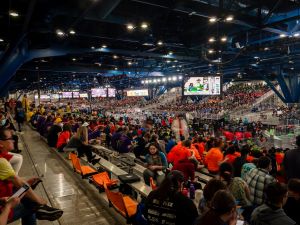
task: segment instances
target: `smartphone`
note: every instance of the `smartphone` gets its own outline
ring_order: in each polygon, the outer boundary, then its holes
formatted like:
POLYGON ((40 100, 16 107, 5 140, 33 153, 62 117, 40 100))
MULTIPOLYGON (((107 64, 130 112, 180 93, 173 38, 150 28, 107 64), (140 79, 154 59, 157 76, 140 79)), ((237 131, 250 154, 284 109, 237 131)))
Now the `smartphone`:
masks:
POLYGON ((8 202, 11 198, 15 197, 19 197, 23 195, 21 194, 23 194, 27 191, 29 190, 29 186, 25 184, 17 191, 9 198, 7 200, 8 202))

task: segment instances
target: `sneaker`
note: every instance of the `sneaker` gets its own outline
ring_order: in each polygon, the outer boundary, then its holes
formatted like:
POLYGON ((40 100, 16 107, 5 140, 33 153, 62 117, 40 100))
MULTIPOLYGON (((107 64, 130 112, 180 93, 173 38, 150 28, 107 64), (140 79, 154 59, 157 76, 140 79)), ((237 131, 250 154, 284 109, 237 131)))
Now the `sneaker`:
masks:
POLYGON ((58 219, 63 215, 63 211, 61 209, 57 209, 46 205, 41 205, 36 212, 36 218, 39 220, 44 220, 53 221, 58 219))

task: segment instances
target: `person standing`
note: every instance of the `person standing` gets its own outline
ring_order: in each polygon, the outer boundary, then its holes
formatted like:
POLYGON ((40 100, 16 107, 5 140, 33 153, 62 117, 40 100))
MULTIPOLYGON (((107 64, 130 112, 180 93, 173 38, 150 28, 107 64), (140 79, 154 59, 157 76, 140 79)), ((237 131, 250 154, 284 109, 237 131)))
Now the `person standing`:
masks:
POLYGON ((300 179, 300 136, 299 134, 296 138, 296 142, 297 148, 292 150, 288 150, 285 154, 283 162, 284 169, 288 180, 293 178, 297 178, 300 179))
POLYGON ((21 101, 17 101, 15 111, 15 119, 18 125, 19 132, 21 132, 21 126, 23 123, 25 119, 25 111, 23 107, 22 108, 22 104, 21 101))

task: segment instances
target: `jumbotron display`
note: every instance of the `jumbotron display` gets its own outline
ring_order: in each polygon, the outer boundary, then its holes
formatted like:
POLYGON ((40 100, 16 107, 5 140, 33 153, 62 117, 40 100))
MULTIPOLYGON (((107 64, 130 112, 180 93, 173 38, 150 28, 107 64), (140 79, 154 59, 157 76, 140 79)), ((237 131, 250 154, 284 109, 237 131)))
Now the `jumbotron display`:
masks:
POLYGON ((107 97, 107 89, 105 88, 93 88, 92 90, 91 88, 91 93, 92 97, 107 97))
POLYGON ((72 98, 72 92, 62 92, 62 98, 72 98))
POLYGON ((185 78, 183 85, 183 95, 187 96, 196 95, 220 95, 221 93, 221 77, 219 76, 195 76, 193 77, 189 77, 185 78))
POLYGON ((147 96, 149 95, 148 90, 149 89, 138 89, 136 90, 126 90, 127 96, 130 97, 143 96, 147 96))
POLYGON ((108 91, 108 97, 115 97, 116 95, 116 89, 114 88, 109 88, 107 89, 108 91))

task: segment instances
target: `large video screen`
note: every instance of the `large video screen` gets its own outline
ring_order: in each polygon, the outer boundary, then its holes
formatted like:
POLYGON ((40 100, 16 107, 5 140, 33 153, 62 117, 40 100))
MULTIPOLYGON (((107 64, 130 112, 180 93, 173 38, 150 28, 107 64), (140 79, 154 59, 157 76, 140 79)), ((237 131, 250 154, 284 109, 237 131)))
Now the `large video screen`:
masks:
POLYGON ((192 95, 220 95, 221 93, 221 77, 219 76, 198 76, 196 77, 189 77, 185 78, 183 86, 183 95, 189 96, 192 95))
MULTIPOLYGON (((46 94, 41 94, 40 97, 41 100, 50 100, 50 95, 46 94)), ((36 101, 38 98, 38 94, 34 94, 36 95, 34 97, 36 101)))
POLYGON ((51 99, 59 99, 60 95, 59 97, 59 94, 51 94, 51 99))
POLYGON ((72 98, 72 92, 62 92, 62 98, 72 98))
POLYGON ((115 97, 116 95, 116 89, 114 88, 108 88, 108 97, 115 97))
POLYGON ((88 98, 88 93, 79 93, 80 98, 88 98))
POLYGON ((91 88, 91 93, 92 97, 107 97, 107 93, 106 88, 93 88, 92 90, 91 88))
POLYGON ((127 90, 126 92, 128 97, 141 96, 147 96, 149 95, 148 90, 149 89, 138 89, 136 90, 127 90))

